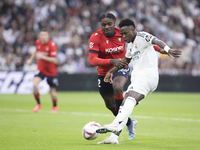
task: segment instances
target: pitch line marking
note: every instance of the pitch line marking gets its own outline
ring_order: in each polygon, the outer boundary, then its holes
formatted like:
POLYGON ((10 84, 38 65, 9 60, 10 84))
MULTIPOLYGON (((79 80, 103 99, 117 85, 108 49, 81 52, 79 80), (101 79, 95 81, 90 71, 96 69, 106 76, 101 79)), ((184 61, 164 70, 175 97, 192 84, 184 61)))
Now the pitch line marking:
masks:
MULTIPOLYGON (((142 119, 150 119, 154 120, 152 119, 165 120, 180 121, 193 122, 200 122, 200 119, 196 119, 184 118, 180 118, 160 117, 146 116, 136 115, 132 115, 131 117, 142 119)), ((58 114, 68 114, 80 116, 91 116, 108 117, 112 117, 114 116, 110 114, 94 113, 78 112, 71 112, 63 111, 59 111, 58 114)), ((32 110, 20 109, 16 109, 4 108, 0 108, 0 111, 3 112, 3 111, 6 112, 16 112, 21 113, 19 112, 26 113, 33 113, 33 111, 32 110)), ((37 113, 43 113, 52 114, 51 111, 41 110, 37 113)))

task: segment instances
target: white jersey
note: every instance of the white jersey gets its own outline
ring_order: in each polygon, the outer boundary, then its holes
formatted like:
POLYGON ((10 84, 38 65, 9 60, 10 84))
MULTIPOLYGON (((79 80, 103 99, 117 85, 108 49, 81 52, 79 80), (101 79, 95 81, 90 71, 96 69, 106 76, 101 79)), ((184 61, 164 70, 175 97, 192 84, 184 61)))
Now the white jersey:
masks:
POLYGON ((132 70, 131 76, 139 75, 154 77, 158 78, 158 60, 157 55, 154 49, 152 44, 152 40, 154 37, 154 36, 146 32, 137 32, 137 34, 133 43, 128 43, 127 48, 126 56, 124 56, 128 58, 132 58, 131 62, 133 67, 133 72, 132 70))

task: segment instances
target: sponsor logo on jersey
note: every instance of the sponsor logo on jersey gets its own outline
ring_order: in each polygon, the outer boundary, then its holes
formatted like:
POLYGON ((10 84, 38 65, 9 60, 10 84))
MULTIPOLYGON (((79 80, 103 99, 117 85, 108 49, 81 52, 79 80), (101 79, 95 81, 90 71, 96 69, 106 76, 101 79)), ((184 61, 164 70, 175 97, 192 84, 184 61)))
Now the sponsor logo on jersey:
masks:
POLYGON ((132 59, 132 61, 135 61, 139 59, 140 57, 139 58, 140 51, 135 51, 137 52, 134 52, 132 59))
POLYGON ((47 47, 46 50, 47 51, 50 49, 47 47))
POLYGON ((109 42, 109 40, 106 40, 107 45, 109 42))
POLYGON ((43 55, 48 56, 49 53, 48 52, 44 52, 40 51, 37 53, 41 53, 43 55))
POLYGON ((121 46, 116 47, 112 48, 109 48, 105 49, 105 53, 107 54, 118 53, 122 51, 123 51, 124 46, 123 45, 121 46))
POLYGON ((55 51, 56 52, 51 52, 51 56, 56 56, 57 52, 55 51))
POLYGON ((93 48, 93 44, 95 43, 91 42, 89 44, 90 49, 91 48, 93 48))
POLYGON ((137 47, 137 42, 135 45, 136 50, 138 46, 137 47))
POLYGON ((120 37, 117 39, 121 42, 122 42, 122 38, 120 37))
POLYGON ((134 52, 133 56, 139 55, 140 53, 140 51, 135 51, 137 52, 134 52))

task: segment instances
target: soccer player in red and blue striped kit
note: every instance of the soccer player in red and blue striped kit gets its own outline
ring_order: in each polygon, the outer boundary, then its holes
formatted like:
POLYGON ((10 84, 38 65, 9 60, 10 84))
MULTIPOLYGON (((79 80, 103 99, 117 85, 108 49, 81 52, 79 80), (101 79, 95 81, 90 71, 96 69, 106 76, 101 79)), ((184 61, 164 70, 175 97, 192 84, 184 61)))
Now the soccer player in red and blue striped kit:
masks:
POLYGON ((34 112, 38 112, 41 107, 40 96, 38 88, 38 85, 46 76, 47 80, 48 85, 49 83, 50 88, 50 92, 52 100, 53 105, 52 109, 52 113, 57 113, 58 109, 57 102, 57 97, 56 86, 58 86, 57 72, 57 68, 56 64, 57 58, 56 60, 57 51, 56 44, 52 41, 49 38, 49 34, 46 29, 42 29, 39 34, 39 38, 36 42, 36 50, 27 61, 28 65, 29 63, 30 65, 35 57, 38 59, 38 66, 37 71, 33 80, 33 92, 35 99, 37 103, 35 107, 33 109, 34 112))

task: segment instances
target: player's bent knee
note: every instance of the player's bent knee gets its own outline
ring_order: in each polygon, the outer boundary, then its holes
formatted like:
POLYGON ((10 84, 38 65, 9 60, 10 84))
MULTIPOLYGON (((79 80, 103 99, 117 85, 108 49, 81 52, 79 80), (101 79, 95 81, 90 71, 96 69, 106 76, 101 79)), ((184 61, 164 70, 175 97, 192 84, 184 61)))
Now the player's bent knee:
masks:
POLYGON ((123 87, 120 86, 112 88, 114 89, 114 94, 116 95, 120 95, 123 91, 123 87))

